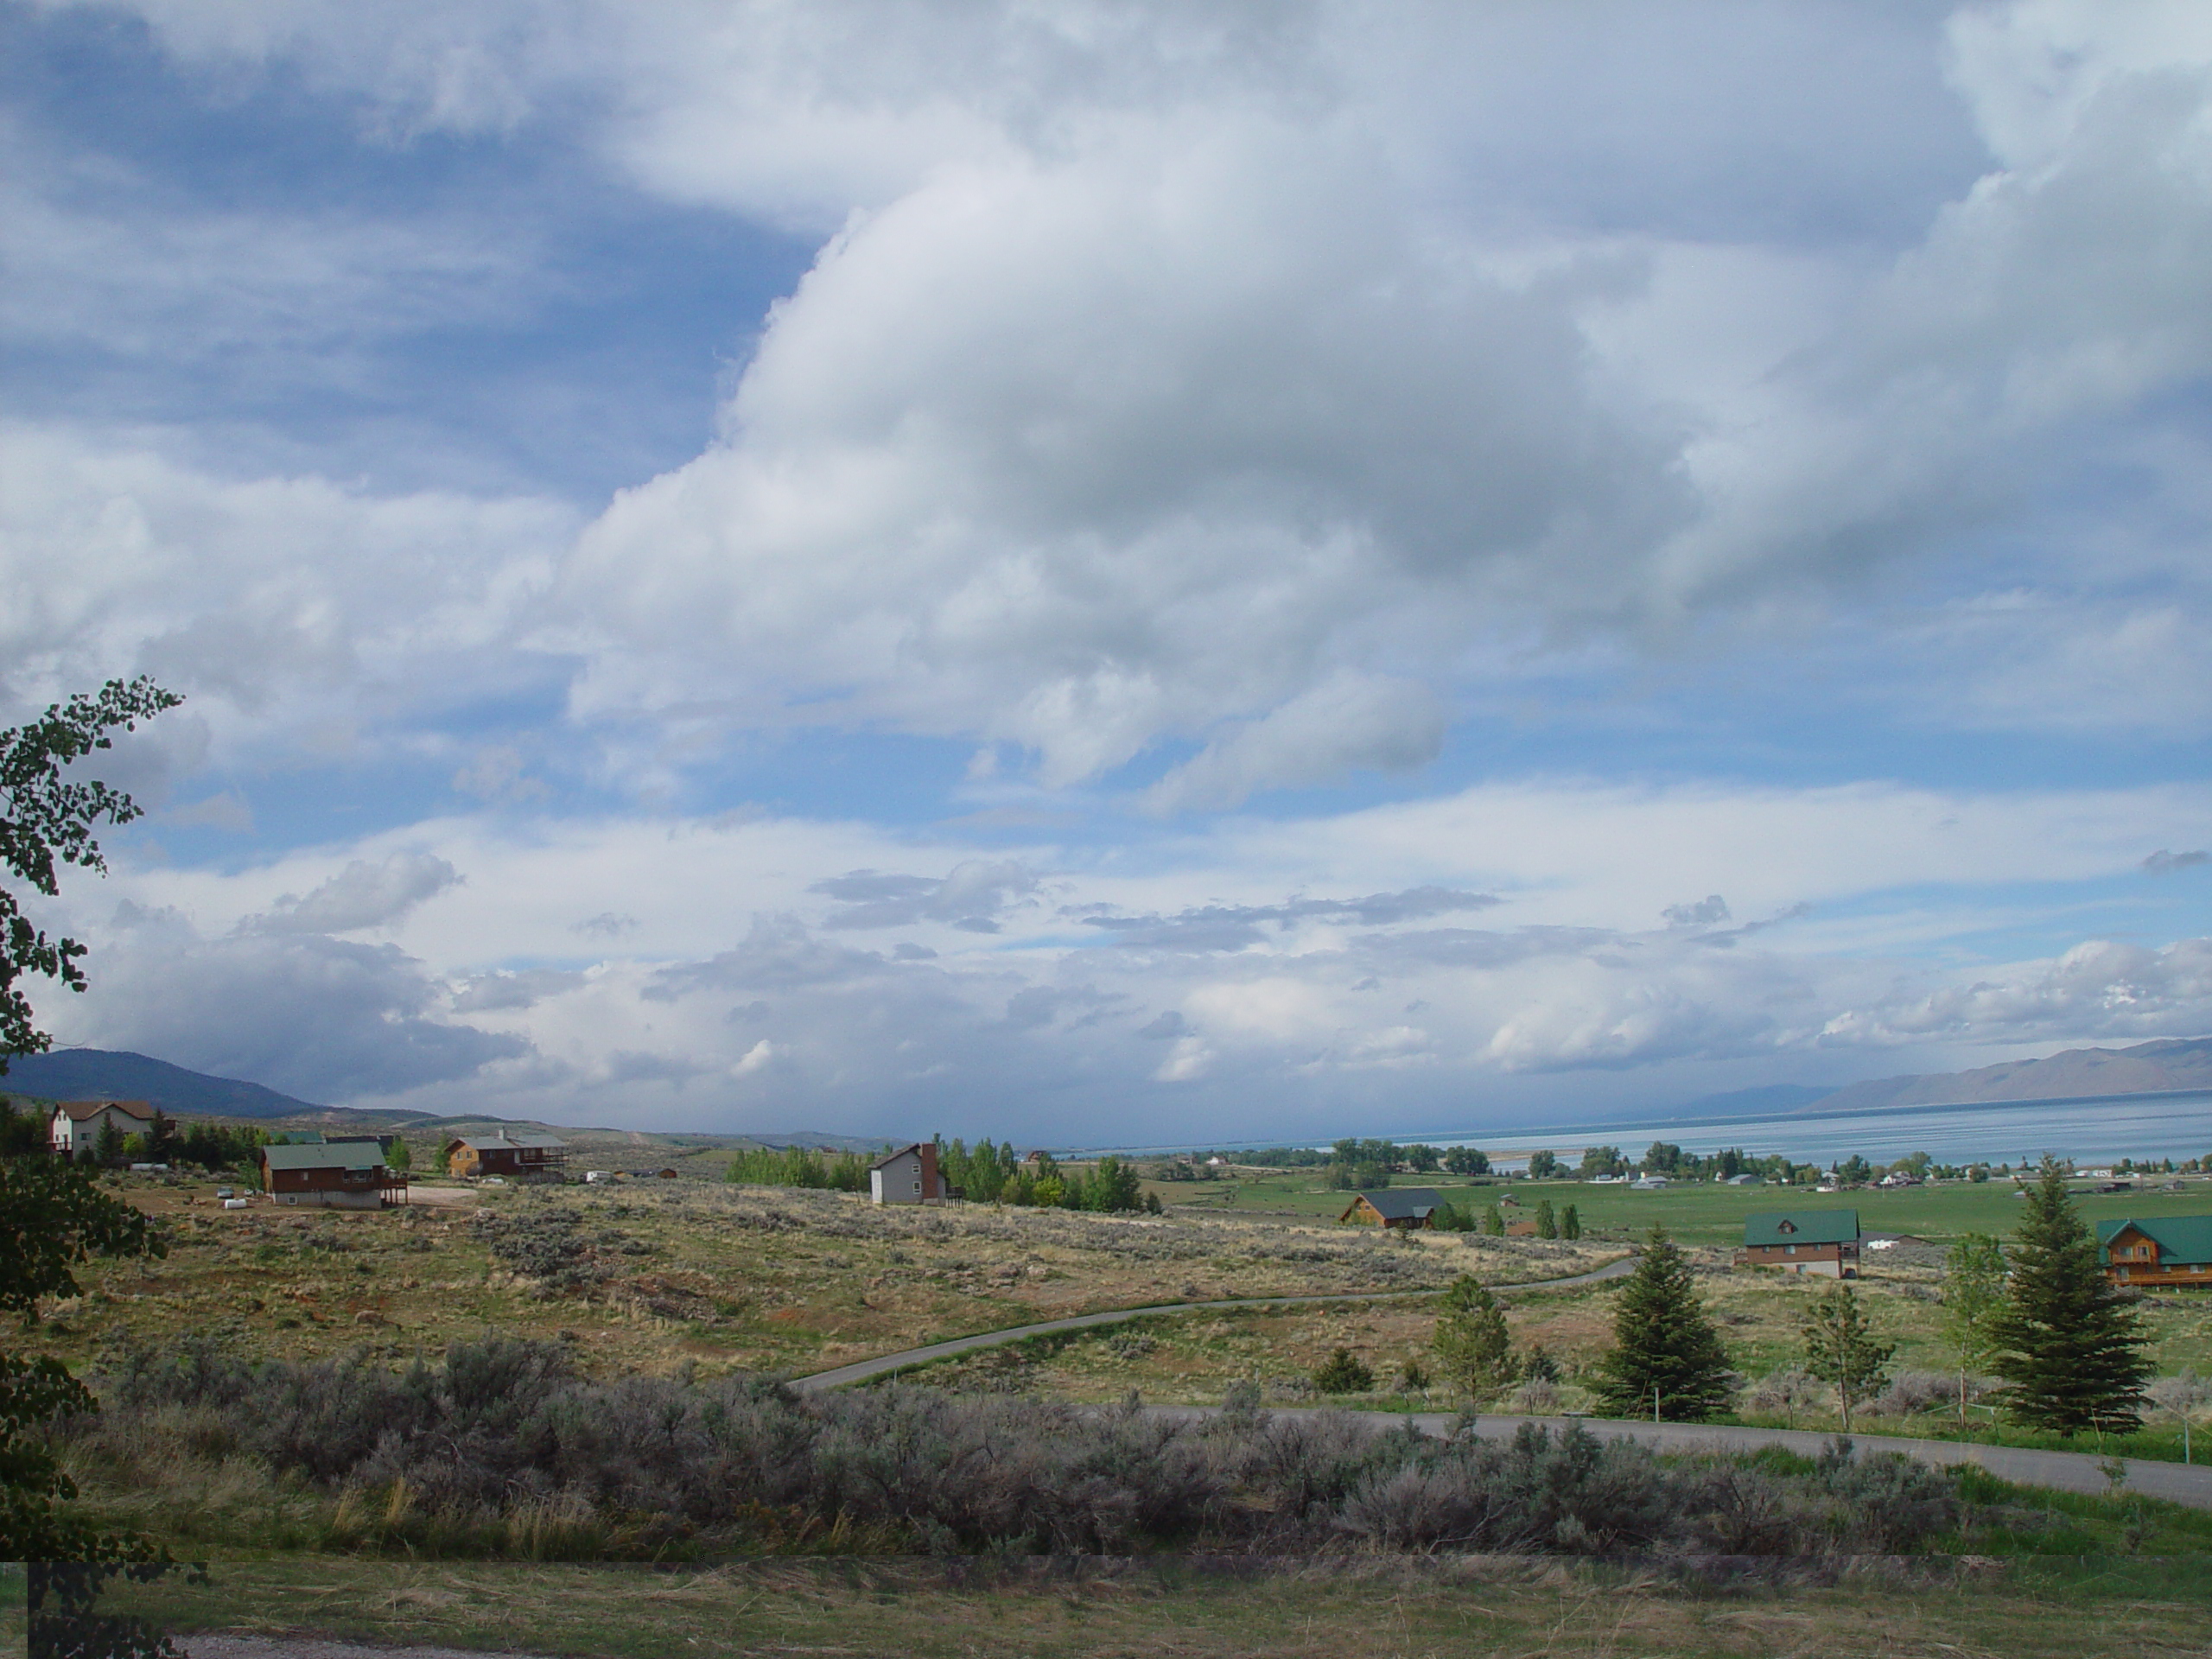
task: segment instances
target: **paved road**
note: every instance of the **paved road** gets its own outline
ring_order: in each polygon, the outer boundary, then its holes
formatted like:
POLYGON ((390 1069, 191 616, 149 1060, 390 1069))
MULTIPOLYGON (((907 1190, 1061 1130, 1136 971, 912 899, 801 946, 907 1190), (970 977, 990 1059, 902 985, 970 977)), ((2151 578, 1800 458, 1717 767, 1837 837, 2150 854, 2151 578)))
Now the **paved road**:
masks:
MULTIPOLYGON (((801 1392, 818 1392, 872 1379, 907 1368, 1038 1336, 1111 1325, 1141 1318, 1229 1309, 1274 1307, 1431 1297, 1440 1294, 1435 1288, 1413 1291, 1313 1294, 1173 1303, 1089 1313, 972 1335, 875 1357, 795 1379, 791 1386, 801 1392)), ((1489 1287, 1497 1294, 1522 1290, 1569 1288, 1624 1276, 1633 1269, 1633 1257, 1624 1257, 1593 1271, 1560 1279, 1489 1287)))
MULTIPOLYGON (((1972 1463, 2005 1480, 2076 1492, 2103 1493, 2112 1490, 2101 1459, 2094 1453, 2055 1452, 1896 1437, 1853 1436, 1859 1452, 1895 1452, 1937 1468, 1972 1463)), ((1724 1426, 1484 1414, 1477 1421, 1476 1432, 1486 1438, 1508 1439, 1527 1422, 1560 1429, 1575 1421, 1600 1438, 1625 1438, 1664 1450, 1679 1451, 1702 1448, 1749 1449, 1776 1445, 1808 1456, 1818 1455, 1833 1437, 1827 1433, 1724 1426)), ((2128 1459, 2125 1490, 2201 1509, 2212 1510, 2212 1467, 2128 1459)), ((1451 1414, 1348 1414, 1373 1421, 1378 1431, 1410 1421, 1420 1431, 1443 1438, 1459 1420, 1451 1414)), ((1147 1414, 1171 1420, 1194 1421, 1220 1411, 1218 1407, 1161 1406, 1147 1408, 1147 1414)), ((1280 1415, 1319 1415, 1326 1408, 1301 1408, 1275 1412, 1280 1415)))

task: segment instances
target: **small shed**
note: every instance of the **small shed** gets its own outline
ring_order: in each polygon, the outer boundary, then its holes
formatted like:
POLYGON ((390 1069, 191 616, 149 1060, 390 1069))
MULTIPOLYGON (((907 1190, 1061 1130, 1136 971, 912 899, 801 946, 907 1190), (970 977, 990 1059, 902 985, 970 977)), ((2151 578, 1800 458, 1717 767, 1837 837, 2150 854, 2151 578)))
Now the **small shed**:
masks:
POLYGON ((57 1103, 50 1122, 49 1137, 52 1148, 67 1157, 88 1153, 96 1142, 103 1125, 111 1123, 119 1135, 146 1134, 152 1128, 155 1112, 148 1101, 102 1098, 57 1103))
POLYGON ((2095 1225, 2101 1263, 2112 1282, 2133 1285, 2212 1286, 2212 1215, 2099 1221, 2095 1225))
POLYGON ((1442 1199, 1433 1189, 1404 1188, 1357 1192, 1339 1217, 1339 1223, 1405 1230, 1430 1227, 1434 1211, 1441 1206, 1442 1199))
POLYGON ((878 1160, 870 1169, 870 1198, 878 1205, 938 1205, 944 1201, 944 1190, 938 1170, 935 1142, 912 1143, 878 1160))
POLYGON ((259 1150, 264 1188, 276 1202, 285 1205, 369 1210, 406 1199, 409 1179, 386 1166, 381 1148, 372 1140, 336 1144, 265 1146, 259 1150))
POLYGON ((442 1148, 449 1173, 457 1178, 479 1179, 490 1175, 526 1182, 559 1182, 565 1179, 566 1142, 555 1136, 537 1131, 509 1130, 491 1135, 455 1137, 442 1148))
POLYGON ((1778 1268, 1799 1274, 1810 1273, 1834 1278, 1858 1277, 1861 1235, 1858 1211, 1854 1210, 1815 1210, 1754 1215, 1745 1218, 1743 1246, 1737 1255, 1737 1264, 1778 1268))

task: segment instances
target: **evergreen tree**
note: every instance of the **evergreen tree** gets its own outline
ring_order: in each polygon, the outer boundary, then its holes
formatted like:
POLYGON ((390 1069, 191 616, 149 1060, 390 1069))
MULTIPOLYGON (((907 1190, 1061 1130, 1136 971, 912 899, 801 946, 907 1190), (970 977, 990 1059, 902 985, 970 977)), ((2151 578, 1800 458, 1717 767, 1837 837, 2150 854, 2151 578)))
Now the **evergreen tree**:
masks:
POLYGON ((1572 1241, 1580 1239, 1583 1234, 1577 1205, 1570 1202, 1564 1207, 1560 1218, 1560 1234, 1562 1238, 1572 1241))
POLYGON ((1851 1433, 1853 1405, 1874 1396, 1889 1382, 1885 1369, 1895 1352, 1895 1344, 1878 1342, 1866 1323, 1852 1289, 1840 1285, 1802 1316, 1806 1374, 1836 1388, 1846 1434, 1851 1433))
POLYGON ((1433 1339, 1443 1373, 1477 1402, 1498 1392, 1513 1382, 1516 1372, 1509 1332, 1503 1311, 1491 1293, 1471 1275, 1462 1275, 1445 1292, 1433 1339))
POLYGON ((1541 1238, 1555 1239, 1558 1236, 1558 1225, 1553 1205, 1549 1198, 1539 1200, 1535 1211, 1536 1235, 1541 1238))
POLYGON ((1495 1202, 1485 1208, 1483 1217, 1482 1231, 1485 1236, 1502 1236, 1505 1234, 1505 1224, 1501 1208, 1495 1202))
POLYGON ((2128 1433, 2139 1427, 2145 1382, 2153 1368, 2139 1351, 2146 1342, 2133 1308, 2120 1300, 2099 1265, 2097 1243, 2071 1201, 2062 1166, 2046 1155, 2037 1184, 2027 1190, 2025 1210, 2011 1253, 2012 1268, 2004 1303, 1990 1327, 1995 1348, 1990 1368, 2006 1385, 2002 1391, 2008 1415, 2022 1425, 2072 1434, 2088 1429, 2128 1433))
POLYGON ((1657 1415, 1673 1421, 1703 1421, 1726 1405, 1736 1389, 1735 1380, 1722 1339, 1694 1290, 1688 1262, 1662 1228, 1655 1227, 1634 1272, 1624 1283, 1614 1316, 1615 1346, 1599 1361, 1595 1391, 1605 1409, 1618 1415, 1657 1415))
POLYGON ((1943 1287, 1942 1322, 1944 1337, 1957 1360, 1958 1412, 1961 1429, 1967 1425, 1967 1378, 1969 1372, 1987 1370, 1997 1351, 1993 1325, 2004 1307, 2006 1268, 2002 1243, 1995 1236, 1970 1233, 1960 1238, 1948 1252, 1943 1287))
POLYGON ((394 1136, 387 1157, 389 1168, 397 1173, 406 1173, 411 1169, 411 1152, 408 1141, 403 1137, 394 1136))

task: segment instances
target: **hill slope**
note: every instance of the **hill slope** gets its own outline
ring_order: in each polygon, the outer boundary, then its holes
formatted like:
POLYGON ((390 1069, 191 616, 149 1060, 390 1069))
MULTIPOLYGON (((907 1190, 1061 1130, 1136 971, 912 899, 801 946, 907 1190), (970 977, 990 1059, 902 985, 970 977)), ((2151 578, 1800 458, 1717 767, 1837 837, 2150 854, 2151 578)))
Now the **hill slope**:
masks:
POLYGON ((1860 1083, 1821 1096, 1803 1109, 1822 1113, 1885 1107, 2060 1099, 2201 1090, 2212 1091, 2212 1039, 2160 1039, 2121 1049, 2090 1048, 2066 1051, 2043 1059, 2008 1062, 1957 1073, 1912 1075, 1860 1083))
MULTIPOLYGON (((257 1119, 321 1117, 346 1111, 296 1099, 258 1084, 209 1076, 135 1052, 75 1049, 11 1058, 0 1089, 47 1099, 108 1097, 148 1100, 169 1116, 191 1115, 257 1119)), ((421 1113, 374 1115, 412 1119, 421 1113)))

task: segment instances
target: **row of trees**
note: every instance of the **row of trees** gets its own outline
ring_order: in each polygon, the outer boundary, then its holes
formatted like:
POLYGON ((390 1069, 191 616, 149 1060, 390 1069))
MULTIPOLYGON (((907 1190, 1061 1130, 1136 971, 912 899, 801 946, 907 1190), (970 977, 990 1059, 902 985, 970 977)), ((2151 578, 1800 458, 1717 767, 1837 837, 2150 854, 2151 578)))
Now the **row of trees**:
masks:
MULTIPOLYGON (((1967 1374, 1985 1371, 2000 1379, 1999 1408, 2018 1425, 2065 1433, 2132 1432, 2139 1427, 2151 1368, 2138 1316, 2102 1273, 2094 1235, 2074 1206, 2061 1166, 2045 1159, 2009 1253, 1995 1237, 1971 1235, 1952 1249, 1944 1294, 1944 1332, 1958 1360, 1962 1421, 1967 1374)), ((1719 1332, 1696 1293, 1688 1262, 1662 1230, 1655 1230, 1615 1308, 1613 1344, 1599 1363, 1594 1388, 1602 1406, 1611 1414, 1704 1421, 1727 1406, 1739 1384, 1719 1332)), ((1801 1334, 1805 1372, 1835 1389, 1847 1433, 1855 1409, 1886 1388, 1895 1346, 1875 1335, 1853 1288, 1840 1284, 1804 1315, 1801 1334)), ((1511 1381, 1510 1350, 1503 1343, 1503 1321, 1489 1294, 1468 1278, 1449 1292, 1437 1327, 1436 1349, 1449 1374, 1478 1399, 1511 1381)))
MULTIPOLYGON (((995 1145, 986 1137, 970 1149, 961 1139, 948 1142, 935 1141, 940 1177, 950 1197, 968 1201, 1109 1213, 1162 1211, 1158 1198, 1143 1191, 1136 1166, 1109 1154, 1086 1169, 1060 1166, 1047 1153, 1023 1160, 1010 1142, 995 1145)), ((795 1147, 785 1148, 744 1148, 733 1154, 724 1178, 731 1183, 868 1192, 872 1158, 858 1153, 832 1153, 795 1147)))

